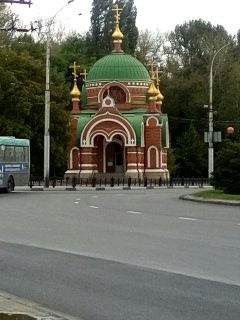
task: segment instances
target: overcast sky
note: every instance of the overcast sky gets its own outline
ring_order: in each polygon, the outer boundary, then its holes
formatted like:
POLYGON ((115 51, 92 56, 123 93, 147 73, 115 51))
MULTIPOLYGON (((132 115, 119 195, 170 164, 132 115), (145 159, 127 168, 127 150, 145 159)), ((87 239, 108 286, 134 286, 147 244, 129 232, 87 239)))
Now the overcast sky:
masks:
MULTIPOLYGON (((225 1, 221 0, 167 0, 163 1, 159 0, 135 0, 134 2, 138 10, 137 21, 137 27, 141 30, 147 29, 154 30, 158 28, 161 32, 172 31, 177 24, 181 24, 192 19, 202 19, 207 22, 209 21, 214 25, 220 24, 230 33, 235 35, 240 27, 240 0, 229 0, 225 1)), ((67 31, 72 30, 81 33, 88 30, 90 23, 90 13, 92 0, 76 0, 67 6, 57 15, 56 20, 61 22, 65 27, 67 31), (77 15, 82 12, 81 16, 77 15)), ((18 13, 21 19, 28 23, 38 18, 48 18, 54 16, 58 10, 66 4, 68 0, 32 0, 33 4, 30 8, 26 5, 14 4, 10 6, 13 12, 18 13)))

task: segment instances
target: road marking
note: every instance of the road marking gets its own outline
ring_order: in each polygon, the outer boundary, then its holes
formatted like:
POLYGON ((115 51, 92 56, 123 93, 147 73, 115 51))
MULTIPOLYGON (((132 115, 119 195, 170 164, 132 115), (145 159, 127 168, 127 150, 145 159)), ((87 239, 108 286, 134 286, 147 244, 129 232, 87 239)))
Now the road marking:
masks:
POLYGON ((138 215, 142 214, 142 212, 134 211, 127 211, 128 213, 135 214, 140 214, 138 215))
POLYGON ((94 206, 88 206, 91 208, 98 209, 100 207, 94 206))
POLYGON ((189 220, 193 221, 198 220, 194 218, 184 217, 177 217, 180 219, 185 220, 189 220))
POLYGON ((96 195, 91 196, 94 198, 98 198, 100 196, 96 195))
POLYGON ((76 201, 73 203, 77 204, 80 202, 76 201))
POLYGON ((81 198, 77 198, 76 201, 79 201, 80 199, 81 198))

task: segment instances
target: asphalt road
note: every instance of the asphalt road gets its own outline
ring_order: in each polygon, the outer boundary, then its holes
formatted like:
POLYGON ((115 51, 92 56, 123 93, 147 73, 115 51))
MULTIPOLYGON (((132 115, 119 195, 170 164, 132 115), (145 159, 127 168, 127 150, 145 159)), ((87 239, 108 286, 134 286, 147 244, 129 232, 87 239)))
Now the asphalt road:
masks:
POLYGON ((240 320, 240 215, 239 208, 188 202, 179 200, 178 195, 190 192, 184 189, 163 189, 159 190, 84 192, 35 192, 0 195, 0 289, 40 303, 46 306, 85 320, 117 319, 147 319, 151 320, 174 319, 215 319, 240 320))

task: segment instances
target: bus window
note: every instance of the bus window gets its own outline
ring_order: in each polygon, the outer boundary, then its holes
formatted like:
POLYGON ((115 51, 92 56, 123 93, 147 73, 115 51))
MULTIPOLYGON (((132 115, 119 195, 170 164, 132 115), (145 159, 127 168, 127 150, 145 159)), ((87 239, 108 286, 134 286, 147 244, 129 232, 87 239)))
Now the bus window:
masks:
POLYGON ((27 160, 25 158, 25 152, 24 152, 26 148, 25 148, 21 146, 16 146, 15 149, 15 162, 26 162, 27 160))
POLYGON ((24 147, 24 156, 25 162, 29 162, 29 147, 24 147))
POLYGON ((14 162, 14 146, 5 146, 5 161, 8 162, 14 162))
POLYGON ((0 162, 3 162, 4 160, 4 152, 5 154, 4 149, 5 151, 5 146, 3 145, 1 145, 0 148, 0 162))

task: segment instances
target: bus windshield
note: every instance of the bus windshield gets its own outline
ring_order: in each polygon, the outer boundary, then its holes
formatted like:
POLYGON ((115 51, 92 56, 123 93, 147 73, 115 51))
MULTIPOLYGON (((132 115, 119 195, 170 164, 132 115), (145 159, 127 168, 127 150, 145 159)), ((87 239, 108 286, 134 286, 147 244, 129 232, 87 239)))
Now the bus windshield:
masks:
POLYGON ((29 181, 30 169, 30 143, 29 139, 21 139, 13 137, 0 136, 0 189, 6 192, 10 192, 14 190, 15 186, 22 186, 27 185, 29 181))

